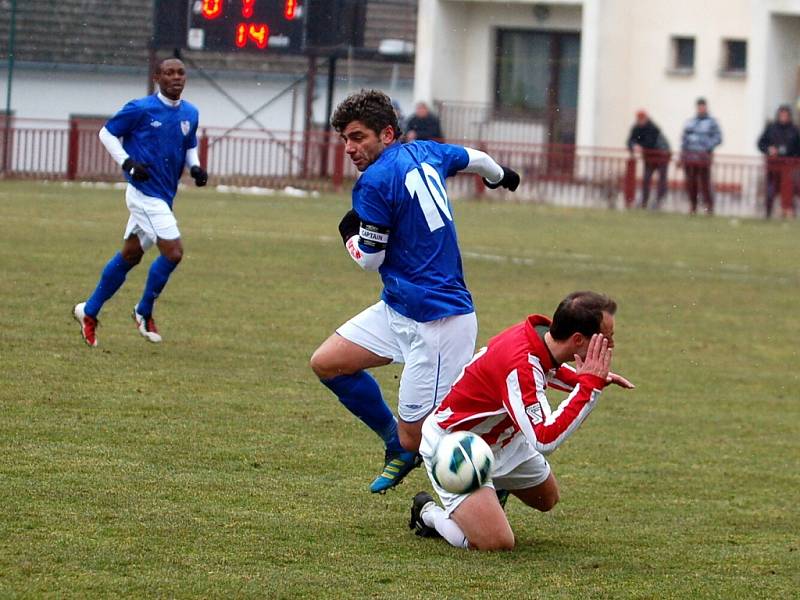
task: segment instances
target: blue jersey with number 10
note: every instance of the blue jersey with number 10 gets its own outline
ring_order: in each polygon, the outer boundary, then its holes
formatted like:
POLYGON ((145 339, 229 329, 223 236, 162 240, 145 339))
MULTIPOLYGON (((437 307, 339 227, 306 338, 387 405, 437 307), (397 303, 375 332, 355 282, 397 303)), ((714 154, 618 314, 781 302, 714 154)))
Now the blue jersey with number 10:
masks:
POLYGON ((463 147, 428 141, 419 141, 406 144, 396 143, 386 148, 375 162, 365 170, 353 189, 353 207, 363 222, 389 229, 389 238, 384 261, 379 270, 384 286, 382 299, 400 314, 420 322, 426 322, 450 316, 471 313, 474 309, 471 296, 465 284, 452 209, 445 187, 445 179, 468 166, 469 156, 463 147))

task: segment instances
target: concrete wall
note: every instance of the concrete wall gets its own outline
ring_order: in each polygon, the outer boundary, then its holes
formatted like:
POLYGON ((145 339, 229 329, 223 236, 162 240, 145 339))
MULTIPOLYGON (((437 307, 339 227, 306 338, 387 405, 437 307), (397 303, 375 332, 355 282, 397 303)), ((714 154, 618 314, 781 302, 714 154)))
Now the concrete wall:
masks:
POLYGON ((492 2, 437 0, 420 0, 418 15, 418 33, 414 95, 417 99, 429 102, 435 100, 477 102, 494 102, 496 29, 536 29, 581 31, 581 15, 580 2, 566 2, 551 6, 546 20, 537 20, 531 2, 503 2, 501 7, 492 2))
POLYGON ((694 114, 694 100, 700 96, 707 98, 711 113, 719 119, 725 141, 718 151, 730 154, 755 154, 754 140, 779 103, 797 101, 800 58, 800 0, 552 0, 548 2, 488 0, 420 0, 414 96, 424 100, 455 100, 484 103, 493 102, 495 70, 495 32, 497 28, 550 29, 580 30, 582 39, 577 141, 581 145, 620 147, 625 141, 636 109, 646 109, 676 148, 685 121, 694 114), (734 75, 722 72, 725 39, 747 40, 748 63, 746 73, 734 75), (672 36, 695 37, 695 67, 690 74, 672 70, 672 36), (544 5, 549 9, 545 18, 536 7, 544 5))
MULTIPOLYGON (((86 114, 109 115, 115 112, 128 100, 146 95, 146 80, 144 74, 109 74, 43 69, 19 68, 14 71, 12 94, 12 109, 18 117, 37 119, 66 119, 72 114, 86 114)), ((197 74, 190 71, 184 97, 199 107, 202 126, 230 127, 239 122, 245 115, 197 74)), ((216 79, 219 84, 249 111, 256 109, 292 83, 294 78, 282 76, 264 77, 227 76, 216 79)), ((393 89, 393 94, 406 112, 412 110, 412 83, 407 80, 352 80, 347 78, 345 61, 340 61, 334 98, 335 102, 363 86, 376 87, 389 91, 393 89)), ((290 130, 292 126, 292 96, 290 92, 255 117, 269 129, 290 130)), ((322 67, 317 81, 314 108, 315 122, 324 122, 326 98, 326 76, 322 67)), ((294 123, 295 129, 303 129, 303 119, 305 84, 298 85, 294 123)), ((1 107, 5 108, 5 85, 3 85, 1 107)), ((7 72, 0 69, 0 80, 5 81, 7 72)), ((256 127, 251 121, 242 127, 256 127)))
POLYGON ((618 146, 625 141, 636 110, 640 108, 647 110, 661 127, 674 148, 679 144, 683 124, 694 112, 694 100, 700 96, 707 98, 711 114, 717 117, 723 132, 723 143, 719 152, 740 153, 751 146, 742 112, 747 86, 747 76, 722 75, 720 71, 723 58, 723 39, 750 39, 749 8, 746 2, 725 0, 671 0, 667 2, 632 2, 628 0, 604 0, 599 15, 600 48, 596 112, 604 117, 596 121, 595 137, 597 145, 618 146), (672 53, 671 40, 673 36, 695 37, 695 64, 693 73, 680 73, 672 69, 672 53))

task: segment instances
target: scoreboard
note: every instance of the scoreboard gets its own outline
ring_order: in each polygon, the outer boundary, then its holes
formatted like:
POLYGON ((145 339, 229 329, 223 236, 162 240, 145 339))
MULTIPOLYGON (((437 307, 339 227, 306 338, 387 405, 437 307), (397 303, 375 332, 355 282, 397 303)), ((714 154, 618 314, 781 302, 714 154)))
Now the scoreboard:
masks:
POLYGON ((188 27, 186 47, 191 50, 230 51, 246 50, 250 51, 279 50, 299 53, 303 46, 303 24, 304 6, 302 0, 190 0, 189 4, 188 27))
POLYGON ((155 49, 165 48, 220 52, 290 53, 297 54, 316 49, 363 48, 366 19, 366 0, 154 0, 154 25, 151 47, 155 49))

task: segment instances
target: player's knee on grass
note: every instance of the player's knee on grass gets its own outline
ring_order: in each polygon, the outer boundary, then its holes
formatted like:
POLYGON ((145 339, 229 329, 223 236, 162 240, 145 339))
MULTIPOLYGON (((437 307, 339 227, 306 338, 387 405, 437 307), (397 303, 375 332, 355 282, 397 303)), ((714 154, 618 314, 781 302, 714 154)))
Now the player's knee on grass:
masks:
POLYGON ((456 508, 451 517, 462 530, 469 543, 469 548, 484 551, 512 550, 515 545, 515 538, 503 509, 497 499, 495 488, 488 486, 484 486, 471 494, 456 508))
POLYGON ((514 549, 515 545, 515 539, 512 531, 510 529, 506 532, 496 532, 495 535, 480 539, 472 539, 468 538, 470 549, 482 551, 510 551, 514 549))

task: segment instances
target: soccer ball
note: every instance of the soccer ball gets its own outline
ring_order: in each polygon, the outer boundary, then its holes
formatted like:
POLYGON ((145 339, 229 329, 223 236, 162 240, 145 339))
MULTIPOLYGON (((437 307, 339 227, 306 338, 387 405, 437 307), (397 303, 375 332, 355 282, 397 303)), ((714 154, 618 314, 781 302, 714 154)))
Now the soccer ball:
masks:
POLYGON ((489 479, 494 461, 494 457, 489 445, 479 436, 466 430, 449 434, 443 437, 435 449, 432 461, 432 477, 436 483, 450 493, 459 494, 466 494, 478 489, 489 479))

